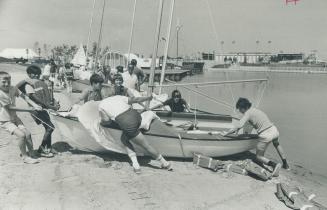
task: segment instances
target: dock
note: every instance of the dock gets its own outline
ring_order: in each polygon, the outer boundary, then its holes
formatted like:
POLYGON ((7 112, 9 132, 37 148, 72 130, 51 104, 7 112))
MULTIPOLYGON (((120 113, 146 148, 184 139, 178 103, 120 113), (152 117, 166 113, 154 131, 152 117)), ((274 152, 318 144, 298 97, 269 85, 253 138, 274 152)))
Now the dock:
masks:
MULTIPOLYGON (((186 70, 172 69, 167 69, 165 72, 165 79, 168 79, 172 81, 181 81, 181 79, 190 74, 190 70, 186 70)), ((159 83, 161 75, 161 70, 157 69, 159 70, 155 70, 154 81, 159 83)), ((148 69, 143 69, 143 72, 146 76, 146 80, 145 80, 147 83, 150 75, 150 70, 148 69)))

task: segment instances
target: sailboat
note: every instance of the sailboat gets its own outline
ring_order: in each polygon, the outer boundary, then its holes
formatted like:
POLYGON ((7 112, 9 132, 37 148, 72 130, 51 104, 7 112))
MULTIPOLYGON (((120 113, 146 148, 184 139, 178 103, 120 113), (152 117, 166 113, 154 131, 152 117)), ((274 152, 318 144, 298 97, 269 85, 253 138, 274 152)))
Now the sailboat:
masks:
MULTIPOLYGON (((150 144, 159 150, 162 155, 170 157, 179 157, 186 158, 193 157, 194 153, 199 153, 207 156, 216 157, 230 155, 254 149, 260 138, 257 134, 251 134, 245 130, 242 134, 223 136, 221 131, 225 131, 233 127, 233 117, 229 115, 216 114, 197 110, 193 113, 174 113, 166 111, 156 111, 157 117, 149 118, 147 127, 142 132, 150 144)), ((62 135, 66 141, 80 150, 94 152, 111 152, 126 153, 120 140, 123 131, 118 127, 102 127, 100 124, 100 119, 97 106, 99 102, 90 101, 80 107, 77 113, 74 117, 67 115, 67 113, 53 113, 53 116, 62 135)), ((161 17, 164 2, 160 0, 157 25, 153 55, 157 55, 161 17)), ((156 56, 153 56, 153 59, 149 81, 149 95, 152 91, 155 86, 154 81, 155 62, 156 56)), ((214 84, 251 82, 258 81, 262 82, 267 80, 264 79, 260 80, 251 80, 214 82, 214 84)), ((134 144, 137 155, 148 155, 143 149, 134 144)), ((176 86, 199 85, 214 85, 210 82, 205 84, 175 84, 176 86)), ((70 97, 61 93, 60 98, 69 102, 70 97)))

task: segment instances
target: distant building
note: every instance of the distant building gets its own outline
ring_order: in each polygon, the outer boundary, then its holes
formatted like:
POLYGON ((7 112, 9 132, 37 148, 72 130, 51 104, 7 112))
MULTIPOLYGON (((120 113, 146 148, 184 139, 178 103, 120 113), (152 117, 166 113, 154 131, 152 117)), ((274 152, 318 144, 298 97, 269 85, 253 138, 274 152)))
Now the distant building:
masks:
POLYGON ((251 64, 268 62, 272 54, 267 52, 237 52, 233 53, 226 53, 216 54, 215 57, 215 61, 222 64, 225 63, 247 63, 251 64))
MULTIPOLYGON (((304 54, 302 53, 281 53, 276 55, 273 57, 277 59, 276 62, 292 62, 294 63, 299 62, 303 62, 304 60, 304 54)), ((274 59, 271 60, 274 61, 274 59)))

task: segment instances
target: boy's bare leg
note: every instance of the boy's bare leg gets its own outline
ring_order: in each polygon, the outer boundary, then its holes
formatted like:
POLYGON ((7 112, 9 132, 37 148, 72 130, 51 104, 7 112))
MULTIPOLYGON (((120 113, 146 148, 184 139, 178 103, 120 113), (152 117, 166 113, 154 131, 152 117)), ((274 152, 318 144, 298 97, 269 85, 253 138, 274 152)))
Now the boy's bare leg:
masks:
POLYGON ((161 162, 163 168, 165 168, 169 170, 172 170, 171 165, 168 161, 167 162, 158 151, 147 142, 149 141, 147 141, 142 133, 139 133, 137 136, 130 140, 131 141, 145 149, 153 158, 161 162))
POLYGON ((129 157, 132 162, 132 165, 135 171, 139 171, 140 170, 140 166, 138 162, 136 153, 128 147, 126 145, 125 148, 129 157))
POLYGON ((270 160, 264 156, 264 154, 269 144, 269 143, 264 142, 260 142, 257 144, 256 153, 256 157, 257 161, 258 161, 267 165, 273 167, 272 177, 273 176, 278 176, 281 165, 280 163, 275 163, 274 161, 270 160))
POLYGON ((25 132, 25 138, 26 144, 28 151, 29 154, 32 158, 34 155, 34 150, 33 143, 31 135, 31 133, 25 128, 26 129, 23 129, 24 134, 25 132))
POLYGON ((283 164, 283 168, 285 169, 289 169, 289 166, 287 162, 285 153, 282 147, 279 143, 278 139, 274 139, 273 142, 273 144, 279 155, 282 160, 283 164))
POLYGON ((28 156, 26 149, 25 134, 23 131, 18 128, 16 128, 13 133, 17 138, 18 142, 18 144, 22 157, 24 157, 28 156))

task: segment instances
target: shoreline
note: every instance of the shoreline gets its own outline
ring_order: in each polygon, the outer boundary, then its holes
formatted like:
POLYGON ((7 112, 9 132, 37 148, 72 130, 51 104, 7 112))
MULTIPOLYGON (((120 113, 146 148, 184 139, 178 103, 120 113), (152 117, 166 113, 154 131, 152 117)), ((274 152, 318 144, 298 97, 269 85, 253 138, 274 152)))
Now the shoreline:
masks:
MULTIPOLYGON (((280 67, 273 67, 273 69, 272 69, 268 67, 248 67, 250 66, 243 67, 245 66, 238 67, 234 67, 232 66, 228 68, 207 68, 207 71, 215 71, 228 72, 233 71, 233 72, 237 71, 242 72, 262 72, 275 73, 273 72, 280 73, 294 73, 313 74, 327 74, 327 69, 326 71, 322 70, 310 70, 310 67, 306 67, 308 68, 308 70, 288 69, 284 69, 281 67, 283 69, 274 69, 280 67)), ((294 67, 289 67, 292 68, 296 68, 294 67)), ((283 67, 286 68, 288 67, 283 67)))

